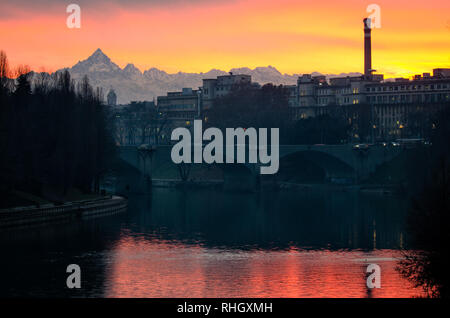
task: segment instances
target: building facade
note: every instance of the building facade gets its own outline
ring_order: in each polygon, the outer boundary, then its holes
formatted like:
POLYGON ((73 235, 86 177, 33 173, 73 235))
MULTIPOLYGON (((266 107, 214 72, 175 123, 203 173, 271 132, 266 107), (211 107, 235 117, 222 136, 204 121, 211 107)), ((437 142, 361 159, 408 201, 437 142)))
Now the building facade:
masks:
MULTIPOLYGON (((422 75, 415 75, 412 80, 400 78, 392 80, 384 80, 383 74, 373 74, 376 70, 372 69, 371 24, 370 19, 364 19, 364 74, 360 76, 331 78, 327 80, 324 76, 313 76, 309 74, 304 74, 297 79, 297 103, 291 106, 294 119, 302 119, 327 113, 341 107, 359 106, 365 107, 370 114, 370 128, 372 132, 372 139, 386 140, 404 137, 405 131, 409 130, 409 134, 413 134, 411 129, 412 123, 410 119, 412 114, 421 112, 427 116, 442 105, 450 103, 450 69, 442 68, 433 69, 433 76, 426 72, 422 75)), ((416 138, 421 136, 418 132, 416 138)))
POLYGON ((200 89, 196 90, 189 88, 183 88, 181 92, 171 92, 167 93, 167 96, 161 96, 157 97, 157 105, 160 112, 166 114, 168 122, 173 126, 176 127, 190 126, 194 119, 199 118, 201 114, 201 105, 202 93, 200 89))
POLYGON ((300 119, 328 113, 332 107, 342 107, 354 105, 359 105, 370 108, 372 128, 376 139, 393 139, 402 137, 402 129, 408 128, 410 114, 425 110, 430 112, 440 105, 450 102, 450 69, 433 69, 433 75, 426 73, 414 76, 412 80, 400 78, 384 81, 382 75, 361 76, 355 77, 332 78, 328 81, 322 76, 313 76, 306 74, 299 77, 297 87, 297 104, 292 106, 294 119, 300 119))
POLYGON ((183 88, 181 92, 168 92, 166 96, 157 96, 157 106, 160 111, 166 114, 169 124, 172 128, 181 127, 192 127, 194 119, 201 119, 205 120, 205 115, 212 106, 215 99, 225 96, 231 93, 234 88, 244 85, 255 85, 251 81, 251 76, 239 74, 237 75, 230 73, 229 75, 219 76, 214 79, 203 79, 203 85, 196 90, 191 88, 183 88))

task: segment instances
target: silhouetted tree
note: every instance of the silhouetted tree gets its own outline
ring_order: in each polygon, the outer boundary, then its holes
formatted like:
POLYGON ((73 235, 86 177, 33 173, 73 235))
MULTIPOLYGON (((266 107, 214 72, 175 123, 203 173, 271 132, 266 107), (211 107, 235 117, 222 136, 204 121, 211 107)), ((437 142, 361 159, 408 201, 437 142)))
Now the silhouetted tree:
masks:
POLYGON ((422 168, 427 170, 424 189, 414 197, 408 220, 408 231, 413 249, 405 252, 405 259, 400 262, 399 270, 405 276, 411 280, 418 286, 423 287, 430 296, 446 298, 450 297, 450 248, 450 167, 450 104, 439 113, 435 129, 432 136, 432 145, 430 162, 422 168))
POLYGON ((280 143, 287 143, 289 140, 289 130, 291 127, 291 122, 289 118, 288 95, 288 91, 282 85, 276 86, 270 84, 266 84, 260 89, 248 85, 240 86, 236 86, 230 94, 217 98, 214 103, 214 107, 205 114, 209 118, 205 126, 211 126, 223 129, 237 127, 247 128, 251 127, 258 128, 280 128, 280 143))
POLYGON ((333 116, 326 114, 299 120, 295 123, 293 131, 293 142, 299 144, 338 144, 347 142, 348 137, 349 123, 341 116, 333 116))
POLYGON ((408 111, 406 115, 406 134, 413 137, 422 138, 428 140, 432 137, 436 124, 439 120, 439 117, 443 108, 445 108, 445 103, 434 103, 436 104, 422 105, 408 105, 407 107, 408 111))
POLYGON ((10 80, 9 81, 10 74, 9 63, 5 52, 4 51, 0 51, 0 94, 6 94, 6 92, 8 88, 10 80))
MULTIPOLYGON (((100 180, 106 171, 109 159, 113 156, 115 147, 111 133, 112 129, 106 113, 101 90, 93 90, 86 77, 76 86, 67 70, 50 75, 45 73, 37 74, 30 72, 27 67, 19 67, 11 91, 6 84, 0 86, 1 112, 0 145, 2 149, 0 165, 0 182, 3 188, 2 195, 17 189, 45 196, 51 199, 63 198, 70 188, 76 188, 86 192, 98 191, 100 180)), ((0 72, 4 76, 8 75, 6 57, 0 52, 0 63, 3 68, 0 72)), ((7 79, 2 79, 1 83, 6 83, 7 79)))
POLYGON ((372 126, 374 121, 371 106, 367 104, 356 104, 349 106, 345 106, 346 110, 346 116, 350 121, 350 132, 353 140, 357 135, 357 139, 361 142, 369 142, 371 139, 371 134, 372 126))

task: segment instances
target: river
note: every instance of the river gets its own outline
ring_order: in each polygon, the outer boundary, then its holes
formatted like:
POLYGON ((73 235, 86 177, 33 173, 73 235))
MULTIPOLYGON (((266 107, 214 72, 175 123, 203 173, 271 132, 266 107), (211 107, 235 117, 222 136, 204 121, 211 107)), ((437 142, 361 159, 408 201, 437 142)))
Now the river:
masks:
POLYGON ((232 193, 215 190, 187 190, 163 188, 154 188, 151 195, 130 195, 128 212, 100 218, 34 228, 14 229, 0 232, 1 260, 0 266, 1 280, 0 296, 65 297, 413 297, 421 295, 421 290, 413 288, 395 269, 401 254, 400 249, 408 247, 405 229, 406 201, 392 196, 366 195, 357 192, 295 191, 248 193, 232 193), (81 269, 82 289, 67 289, 66 284, 66 266, 77 263, 81 269), (369 264, 378 264, 381 269, 381 288, 369 289, 366 284, 366 269, 369 264))

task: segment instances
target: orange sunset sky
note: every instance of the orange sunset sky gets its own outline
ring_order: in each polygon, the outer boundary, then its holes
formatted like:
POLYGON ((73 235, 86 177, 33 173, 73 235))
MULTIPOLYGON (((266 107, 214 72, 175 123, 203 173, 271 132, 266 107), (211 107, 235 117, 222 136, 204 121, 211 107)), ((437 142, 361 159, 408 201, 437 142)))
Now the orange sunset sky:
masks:
POLYGON ((283 73, 307 73, 315 71, 324 73, 363 72, 363 18, 368 15, 366 8, 369 4, 376 3, 381 7, 381 28, 372 31, 373 68, 389 77, 410 76, 416 73, 428 72, 437 67, 450 67, 450 0, 375 0, 371 1, 343 0, 270 0, 116 0, 110 1, 64 0, 12 1, 0 0, 0 49, 6 51, 11 65, 28 64, 35 70, 54 71, 63 67, 70 67, 80 60, 85 59, 100 47, 120 68, 131 62, 142 70, 154 67, 170 72, 206 72, 213 68, 225 70, 235 67, 273 66, 283 73), (66 25, 66 6, 75 2, 81 6, 81 29, 69 29, 66 25))

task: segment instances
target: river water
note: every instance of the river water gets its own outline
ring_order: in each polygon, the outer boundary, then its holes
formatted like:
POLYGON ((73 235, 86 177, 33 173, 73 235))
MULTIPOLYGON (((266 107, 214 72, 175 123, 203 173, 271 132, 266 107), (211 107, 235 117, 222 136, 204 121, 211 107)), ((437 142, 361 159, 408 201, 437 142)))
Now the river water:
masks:
POLYGON ((397 262, 401 257, 400 248, 406 248, 405 221, 407 201, 390 196, 366 195, 355 192, 302 191, 268 192, 249 194, 230 193, 214 190, 187 190, 154 188, 151 195, 130 195, 128 213, 67 224, 56 224, 43 227, 11 230, 0 232, 1 261, 0 266, 1 283, 0 296, 69 297, 413 297, 421 295, 421 291, 415 288, 396 271, 397 262), (82 289, 67 289, 66 284, 66 266, 77 263, 81 269, 82 289), (369 264, 378 264, 381 269, 381 288, 369 289, 366 284, 366 269, 369 264))

